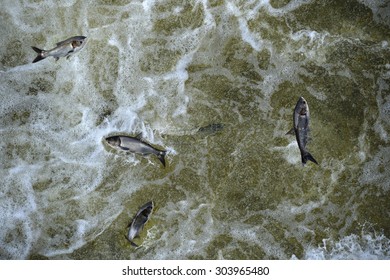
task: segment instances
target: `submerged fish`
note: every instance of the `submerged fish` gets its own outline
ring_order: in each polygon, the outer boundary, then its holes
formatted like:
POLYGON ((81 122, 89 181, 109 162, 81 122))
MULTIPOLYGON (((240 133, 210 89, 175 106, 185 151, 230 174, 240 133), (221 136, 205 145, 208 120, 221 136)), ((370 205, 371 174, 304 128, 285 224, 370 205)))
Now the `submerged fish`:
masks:
POLYGON ((295 107, 293 115, 293 123, 294 127, 287 134, 295 134, 296 138, 301 154, 301 158, 303 166, 309 160, 317 164, 318 164, 314 158, 306 149, 306 145, 308 141, 309 127, 309 118, 310 120, 309 112, 309 108, 306 100, 302 97, 300 97, 295 107))
POLYGON ((148 202, 142 206, 140 208, 134 217, 132 221, 129 226, 129 229, 128 234, 126 237, 131 244, 132 245, 136 247, 138 247, 138 245, 133 242, 134 238, 138 237, 143 228, 145 224, 149 219, 149 217, 153 210, 154 206, 154 205, 153 201, 148 202))
POLYGON ((57 43, 57 46, 52 49, 48 50, 39 49, 39 48, 32 46, 33 50, 38 53, 37 57, 33 60, 33 63, 37 62, 46 58, 50 56, 53 56, 56 60, 56 61, 61 57, 65 57, 69 58, 69 56, 79 51, 85 46, 86 42, 87 41, 85 36, 76 36, 67 39, 63 41, 57 43))
POLYGON ((140 134, 135 137, 125 136, 120 135, 116 136, 107 137, 105 139, 110 146, 116 149, 121 150, 127 151, 139 154, 146 155, 153 154, 157 156, 160 161, 165 168, 165 159, 166 151, 157 149, 142 140, 142 135, 140 134))
POLYGON ((206 126, 200 127, 197 132, 198 134, 207 135, 212 135, 224 129, 224 125, 220 123, 213 123, 206 126))

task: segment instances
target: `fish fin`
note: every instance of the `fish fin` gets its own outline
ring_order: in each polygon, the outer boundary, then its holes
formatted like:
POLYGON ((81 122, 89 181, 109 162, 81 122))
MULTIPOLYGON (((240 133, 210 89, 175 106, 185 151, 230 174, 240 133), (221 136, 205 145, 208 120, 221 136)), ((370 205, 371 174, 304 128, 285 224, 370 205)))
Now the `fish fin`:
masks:
POLYGON ((138 134, 134 137, 137 139, 141 141, 142 141, 142 132, 138 134))
POLYGON ((286 135, 291 134, 291 135, 295 135, 295 129, 293 128, 289 130, 286 134, 286 135))
POLYGON ((302 163, 305 164, 307 164, 305 163, 309 160, 313 162, 318 165, 318 163, 314 158, 309 152, 306 152, 306 153, 302 155, 302 163))
POLYGON ((139 245, 138 245, 132 241, 129 240, 130 244, 135 247, 139 247, 139 245))
POLYGON ((163 165, 165 168, 166 164, 165 159, 166 151, 160 151, 158 155, 157 156, 160 161, 163 165))
POLYGON ((61 41, 55 44, 58 46, 60 46, 66 43, 67 43, 69 42, 66 42, 70 40, 68 39, 61 41))
POLYGON ((139 247, 139 245, 138 245, 131 240, 125 235, 125 238, 129 241, 131 245, 135 247, 139 247))
POLYGON ((37 57, 34 59, 32 63, 35 63, 46 58, 47 57, 43 56, 43 54, 45 51, 36 47, 32 46, 32 49, 37 53, 38 53, 37 57))
POLYGON ((70 58, 70 57, 74 51, 74 49, 70 50, 67 54, 66 59, 69 60, 70 58))
POLYGON ((45 51, 43 50, 33 46, 30 47, 37 53, 40 54, 45 51))

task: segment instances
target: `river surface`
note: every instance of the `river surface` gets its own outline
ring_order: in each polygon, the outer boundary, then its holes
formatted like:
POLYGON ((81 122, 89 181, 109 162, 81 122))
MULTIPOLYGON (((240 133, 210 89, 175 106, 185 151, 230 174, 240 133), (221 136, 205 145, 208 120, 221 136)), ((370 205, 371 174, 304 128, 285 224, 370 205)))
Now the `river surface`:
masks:
POLYGON ((50 0, 2 0, 0 66, 0 259, 390 259, 390 1, 372 0, 143 0, 56 1, 50 0), (303 167, 295 136, 285 134, 293 126, 293 111, 300 95, 306 99, 310 108, 310 141, 307 148, 319 164, 309 162, 303 167), (167 151, 165 169, 155 155, 145 157, 115 150, 105 143, 104 137, 119 134, 134 136, 140 133, 148 143, 167 151), (87 45, 68 59, 62 58, 57 61, 51 57, 33 64, 36 54, 30 46, 51 50, 58 42, 77 35, 88 36, 87 45), (141 205, 152 199, 156 207, 140 236, 133 241, 141 247, 135 248, 126 240, 127 226, 141 205))

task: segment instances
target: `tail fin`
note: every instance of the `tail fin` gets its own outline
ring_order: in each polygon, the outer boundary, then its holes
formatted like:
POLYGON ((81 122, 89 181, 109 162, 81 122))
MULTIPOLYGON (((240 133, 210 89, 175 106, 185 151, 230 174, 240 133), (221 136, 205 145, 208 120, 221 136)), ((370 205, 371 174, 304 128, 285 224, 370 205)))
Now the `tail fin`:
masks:
POLYGON ((318 163, 314 158, 309 152, 306 152, 302 154, 302 164, 307 164, 305 163, 309 160, 317 164, 318 166, 318 163))
POLYGON ((135 247, 140 247, 138 245, 128 238, 129 237, 125 235, 125 238, 129 241, 131 245, 135 247))
POLYGON ((38 53, 37 57, 34 59, 32 63, 35 63, 46 58, 43 54, 44 54, 44 50, 40 49, 36 47, 32 46, 32 49, 37 53, 38 53))
POLYGON ((166 151, 160 151, 158 155, 157 156, 160 161, 163 165, 165 168, 166 164, 165 159, 166 151))

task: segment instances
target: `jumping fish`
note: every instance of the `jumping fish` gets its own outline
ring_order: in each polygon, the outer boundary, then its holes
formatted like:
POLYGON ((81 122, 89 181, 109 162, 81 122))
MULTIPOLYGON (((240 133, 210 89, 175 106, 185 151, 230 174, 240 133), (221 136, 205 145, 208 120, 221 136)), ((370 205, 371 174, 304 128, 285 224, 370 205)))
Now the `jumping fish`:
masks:
POLYGON ((143 228, 145 224, 149 219, 149 217, 153 211, 154 205, 153 201, 148 202, 142 206, 140 208, 129 225, 129 229, 128 233, 126 237, 127 239, 133 246, 138 247, 138 245, 133 242, 134 238, 138 237, 143 228))
POLYGON ((301 155, 302 164, 304 165, 309 160, 317 164, 318 164, 314 158, 306 149, 306 145, 308 141, 309 127, 309 118, 310 120, 309 112, 309 108, 306 100, 302 97, 300 97, 295 107, 293 115, 293 123, 294 127, 286 134, 295 134, 299 149, 300 149, 301 155))
POLYGON ((32 46, 32 49, 37 53, 38 53, 37 57, 33 60, 33 63, 35 63, 46 58, 50 56, 53 56, 56 60, 56 61, 61 57, 65 57, 69 58, 69 56, 79 51, 85 46, 86 42, 87 41, 85 36, 76 36, 67 39, 63 41, 57 43, 57 46, 52 49, 48 50, 39 49, 39 48, 32 46))
POLYGON ((105 138, 106 142, 112 147, 116 149, 121 150, 127 151, 143 155, 144 156, 151 154, 156 155, 165 168, 165 159, 166 151, 157 149, 152 146, 148 143, 142 140, 142 134, 140 134, 135 137, 126 136, 120 135, 116 136, 112 136, 105 138))

